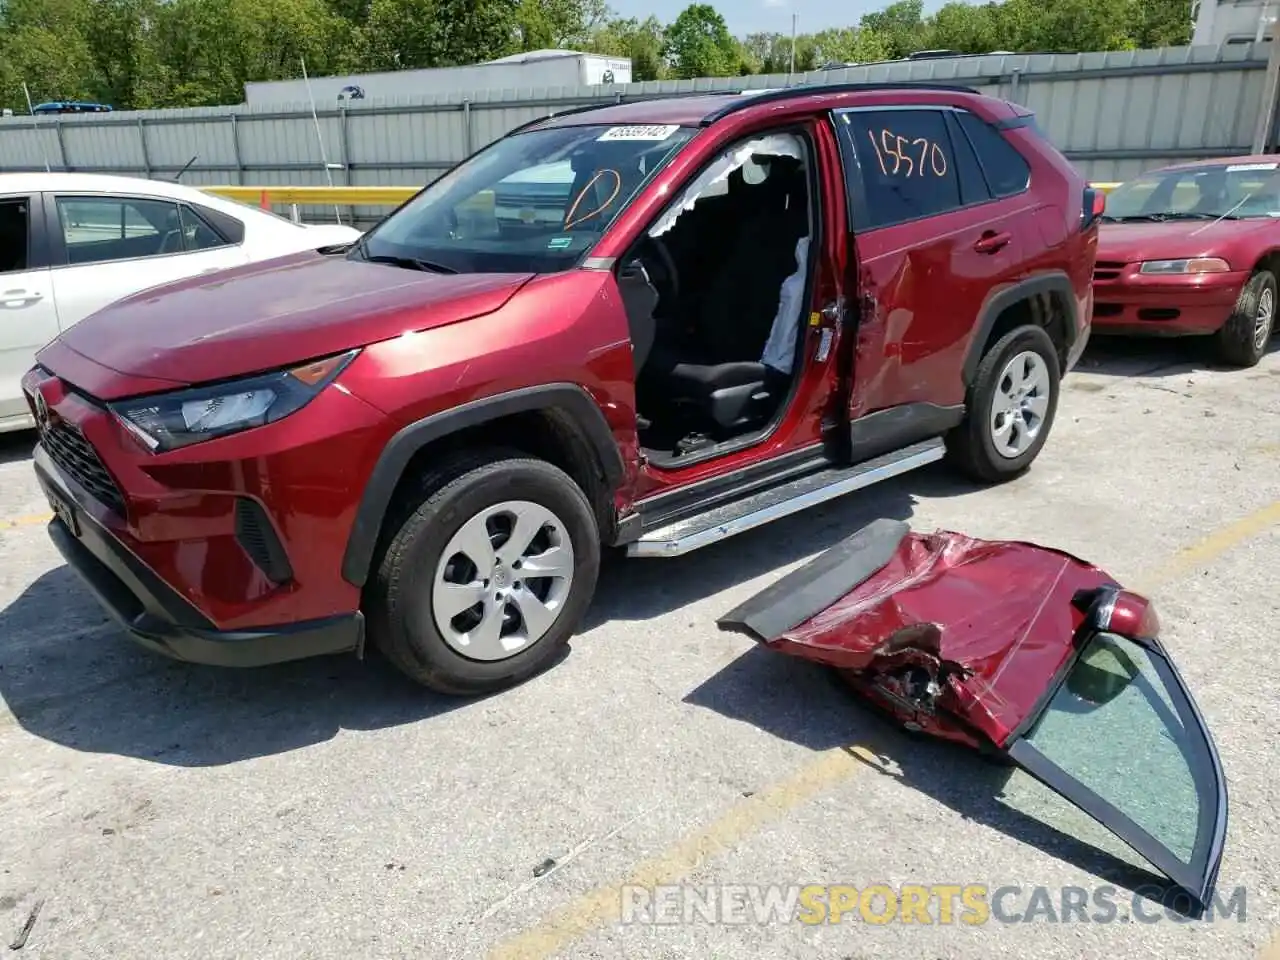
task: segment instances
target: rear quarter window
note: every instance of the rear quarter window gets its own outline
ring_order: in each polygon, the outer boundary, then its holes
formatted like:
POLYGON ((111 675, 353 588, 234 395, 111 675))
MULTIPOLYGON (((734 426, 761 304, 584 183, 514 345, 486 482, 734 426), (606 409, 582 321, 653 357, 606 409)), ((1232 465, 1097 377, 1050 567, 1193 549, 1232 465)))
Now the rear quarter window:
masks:
POLYGON ((993 197, 1008 197, 1025 191, 1028 187, 1031 173, 1029 164, 1013 145, 994 127, 975 115, 966 111, 957 111, 956 115, 960 126, 972 145, 984 174, 993 197))

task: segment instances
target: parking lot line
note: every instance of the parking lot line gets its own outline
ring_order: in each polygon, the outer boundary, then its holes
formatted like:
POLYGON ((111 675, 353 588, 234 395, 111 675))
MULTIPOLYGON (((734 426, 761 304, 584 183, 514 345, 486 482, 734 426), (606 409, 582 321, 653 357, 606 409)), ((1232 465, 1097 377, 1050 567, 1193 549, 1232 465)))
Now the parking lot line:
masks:
MULTIPOLYGON (((655 886, 677 882, 710 856, 726 851, 822 791, 849 778, 857 771, 866 769, 867 748, 857 745, 823 751, 789 778, 750 797, 708 825, 683 838, 665 852, 640 864, 622 883, 594 889, 551 913, 535 926, 499 944, 489 955, 489 960, 547 960, 586 935, 620 918, 623 889, 632 886, 655 886)), ((1133 583, 1134 589, 1147 592, 1175 581, 1280 522, 1280 501, 1276 501, 1178 551, 1165 563, 1133 583)))
POLYGON ((13 517, 0 520, 0 528, 34 525, 47 523, 54 516, 50 513, 13 517))
POLYGON ((739 802, 717 820, 687 836, 659 856, 639 864, 621 885, 599 888, 555 912, 536 927, 498 946, 490 955, 490 960, 540 960, 551 956, 590 931, 619 918, 622 886, 655 886, 677 881, 709 857, 731 849, 739 842, 835 783, 844 781, 858 769, 865 769, 854 749, 841 747, 822 752, 793 776, 739 802))

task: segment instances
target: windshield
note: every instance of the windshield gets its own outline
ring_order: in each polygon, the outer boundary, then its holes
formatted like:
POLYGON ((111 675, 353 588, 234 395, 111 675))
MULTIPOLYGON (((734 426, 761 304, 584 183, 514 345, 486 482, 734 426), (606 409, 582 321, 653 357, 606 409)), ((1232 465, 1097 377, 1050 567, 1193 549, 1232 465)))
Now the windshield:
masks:
POLYGON ((594 125, 537 130, 506 137, 460 164, 370 231, 350 255, 411 268, 453 273, 496 272, 556 272, 572 268, 585 256, 645 183, 695 134, 695 129, 669 125, 614 126, 594 125))
POLYGON ((1108 194, 1104 219, 1112 221, 1280 217, 1280 162, 1266 162, 1201 166, 1153 172, 1124 183, 1108 194))

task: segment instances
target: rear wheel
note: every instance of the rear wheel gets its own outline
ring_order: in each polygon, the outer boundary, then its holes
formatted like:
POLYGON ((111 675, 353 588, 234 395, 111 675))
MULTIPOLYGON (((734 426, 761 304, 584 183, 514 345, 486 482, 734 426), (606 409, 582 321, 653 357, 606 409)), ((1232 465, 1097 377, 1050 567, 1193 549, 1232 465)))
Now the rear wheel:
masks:
POLYGON ((594 514, 584 494, 569 476, 551 464, 514 453, 466 453, 443 462, 403 504, 371 587, 368 603, 372 639, 400 670, 418 682, 444 693, 470 695, 496 691, 519 683, 549 667, 562 652, 592 600, 599 568, 600 544, 594 514))
POLYGON ((1274 332, 1277 303, 1277 283, 1275 275, 1267 270, 1259 270, 1251 277, 1242 290, 1231 316, 1216 335, 1217 352, 1222 362, 1239 367, 1252 367, 1260 361, 1274 332))
POLYGON ((1027 325, 1012 330, 993 345, 984 356, 968 392, 966 419, 946 437, 949 457, 967 476, 985 483, 1001 482, 1022 473, 1040 452, 1050 432, 1056 412, 1061 378, 1057 349, 1046 331, 1039 326, 1027 325))

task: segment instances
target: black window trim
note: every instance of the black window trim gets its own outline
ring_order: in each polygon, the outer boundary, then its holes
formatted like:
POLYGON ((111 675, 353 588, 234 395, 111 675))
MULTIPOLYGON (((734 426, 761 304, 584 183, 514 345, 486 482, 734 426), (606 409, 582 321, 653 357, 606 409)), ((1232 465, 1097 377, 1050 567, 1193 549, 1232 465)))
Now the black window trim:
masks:
MULTIPOLYGON (((827 115, 834 131, 845 171, 845 188, 849 221, 855 233, 863 234, 917 222, 1023 196, 1031 190, 1031 177, 1029 173, 1027 185, 1020 191, 1002 196, 993 196, 988 177, 977 148, 965 132, 965 137, 974 155, 987 187, 988 198, 970 203, 963 202, 964 193, 962 184, 957 183, 962 202, 957 208, 877 225, 871 224, 859 149, 851 136, 841 132, 843 115, 855 113, 902 111, 931 111, 943 114, 953 152, 955 148, 953 127, 963 132, 963 128, 953 115, 966 113, 998 130, 1007 128, 987 120, 968 108, 947 104, 880 104, 874 105, 834 108, 827 115)), ((1034 122, 1034 115, 1012 119, 1034 122)), ((1009 128, 1026 126, 1026 123, 1012 123, 1009 128)), ((1011 149, 1018 149, 1010 142, 1011 149)))
POLYGON ((189 250, 185 247, 181 250, 169 253, 107 260, 98 260, 86 263, 70 263, 59 208, 59 199, 94 199, 125 203, 130 201, 167 203, 179 209, 179 222, 181 222, 181 206, 188 205, 186 201, 169 197, 126 193, 105 193, 100 191, 78 190, 45 191, 47 246, 49 254, 49 268, 56 270, 84 268, 114 263, 136 263, 205 252, 205 250, 189 250))

